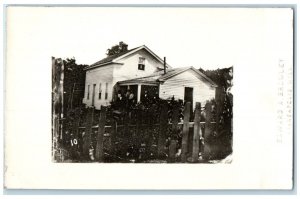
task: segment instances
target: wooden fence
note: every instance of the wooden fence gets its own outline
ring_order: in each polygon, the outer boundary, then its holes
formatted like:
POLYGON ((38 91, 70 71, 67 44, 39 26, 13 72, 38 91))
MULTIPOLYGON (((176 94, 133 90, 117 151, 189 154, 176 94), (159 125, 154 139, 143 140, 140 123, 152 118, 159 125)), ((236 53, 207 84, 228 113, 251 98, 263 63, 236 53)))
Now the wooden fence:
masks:
POLYGON ((208 135, 215 131, 216 123, 212 118, 211 104, 207 103, 205 107, 205 116, 204 118, 200 103, 196 103, 195 112, 191 114, 190 107, 190 102, 186 102, 182 114, 179 106, 173 106, 171 111, 166 103, 160 104, 160 107, 151 107, 146 110, 138 109, 134 111, 123 112, 114 112, 103 106, 101 108, 97 124, 93 125, 95 117, 95 110, 89 107, 86 117, 86 121, 84 126, 80 126, 80 117, 79 113, 75 113, 74 121, 72 125, 73 138, 78 140, 80 135, 84 134, 82 141, 82 156, 86 159, 91 159, 98 162, 107 162, 104 157, 107 155, 116 157, 126 151, 126 147, 118 151, 116 143, 122 142, 125 146, 135 145, 138 149, 144 148, 145 151, 150 151, 154 158, 160 160, 165 160, 170 163, 179 162, 199 162, 202 158, 207 159, 208 154, 206 154, 204 141, 208 135), (91 158, 91 146, 94 146, 93 151, 94 157, 91 158), (107 116, 113 114, 108 122, 107 116))

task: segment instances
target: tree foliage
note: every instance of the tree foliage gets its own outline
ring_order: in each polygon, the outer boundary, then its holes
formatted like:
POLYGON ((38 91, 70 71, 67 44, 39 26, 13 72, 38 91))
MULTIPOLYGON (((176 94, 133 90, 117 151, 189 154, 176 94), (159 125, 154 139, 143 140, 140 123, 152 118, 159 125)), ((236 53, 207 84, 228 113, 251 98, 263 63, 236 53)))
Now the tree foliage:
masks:
POLYGON ((68 58, 64 60, 63 59, 64 67, 64 85, 63 83, 64 91, 64 113, 65 115, 68 111, 68 110, 80 105, 84 96, 85 75, 85 71, 83 69, 88 65, 85 65, 77 64, 75 59, 74 57, 72 58, 68 58))
POLYGON ((232 81, 233 77, 232 73, 233 71, 233 67, 227 67, 229 68, 225 68, 219 69, 219 68, 215 70, 204 70, 201 68, 198 70, 208 76, 211 79, 220 87, 224 88, 226 90, 232 87, 232 81))
POLYGON ((106 54, 108 55, 106 56, 110 56, 124 52, 126 52, 128 49, 128 45, 125 43, 121 41, 121 42, 118 43, 120 44, 115 45, 108 49, 106 54))
POLYGON ((219 86, 216 90, 216 97, 215 102, 216 108, 215 112, 216 116, 216 120, 218 125, 216 131, 216 133, 209 137, 206 141, 213 145, 221 145, 223 146, 222 150, 216 152, 212 152, 213 156, 220 157, 224 158, 224 157, 232 152, 232 139, 233 131, 232 133, 233 103, 233 96, 231 92, 231 88, 233 85, 232 81, 233 77, 233 66, 228 68, 219 69, 213 70, 204 70, 201 68, 198 70, 206 75, 215 82, 219 86))

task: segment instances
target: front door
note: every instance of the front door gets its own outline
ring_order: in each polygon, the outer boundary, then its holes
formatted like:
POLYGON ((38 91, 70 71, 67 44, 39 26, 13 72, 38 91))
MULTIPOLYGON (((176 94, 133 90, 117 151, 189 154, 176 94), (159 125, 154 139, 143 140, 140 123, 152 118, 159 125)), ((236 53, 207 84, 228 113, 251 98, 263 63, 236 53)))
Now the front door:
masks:
POLYGON ((189 102, 191 103, 191 111, 193 111, 193 88, 191 87, 185 87, 184 96, 184 103, 189 102))
POLYGON ((95 90, 96 84, 93 84, 92 97, 92 106, 94 106, 95 94, 95 90))

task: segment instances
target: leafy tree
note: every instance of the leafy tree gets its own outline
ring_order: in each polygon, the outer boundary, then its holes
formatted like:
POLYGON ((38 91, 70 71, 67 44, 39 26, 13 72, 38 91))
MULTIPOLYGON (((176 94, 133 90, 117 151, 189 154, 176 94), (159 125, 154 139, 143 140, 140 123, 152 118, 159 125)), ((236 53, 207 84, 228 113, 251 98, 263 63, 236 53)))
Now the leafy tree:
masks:
POLYGON ((228 68, 219 69, 213 70, 204 70, 201 68, 198 70, 208 76, 211 79, 218 85, 216 92, 216 98, 215 103, 217 108, 215 109, 216 120, 218 124, 216 134, 209 138, 215 143, 213 144, 222 145, 224 148, 215 154, 217 158, 220 157, 224 158, 224 157, 232 152, 232 122, 233 114, 232 110, 233 104, 233 96, 230 90, 232 86, 233 72, 233 66, 228 68))
POLYGON ((208 76, 211 79, 220 87, 224 88, 226 90, 232 86, 232 82, 233 74, 232 76, 233 67, 229 67, 229 68, 218 69, 214 70, 205 70, 201 68, 198 70, 208 76))
POLYGON ((128 45, 125 43, 121 41, 121 42, 118 43, 120 44, 112 46, 109 50, 108 48, 106 55, 107 53, 107 56, 111 56, 117 54, 128 51, 128 45))
POLYGON ((77 107, 81 105, 84 95, 85 75, 85 71, 83 70, 87 65, 81 65, 76 64, 76 61, 74 57, 72 58, 68 58, 64 60, 63 59, 64 67, 64 114, 66 114, 69 110, 77 107))

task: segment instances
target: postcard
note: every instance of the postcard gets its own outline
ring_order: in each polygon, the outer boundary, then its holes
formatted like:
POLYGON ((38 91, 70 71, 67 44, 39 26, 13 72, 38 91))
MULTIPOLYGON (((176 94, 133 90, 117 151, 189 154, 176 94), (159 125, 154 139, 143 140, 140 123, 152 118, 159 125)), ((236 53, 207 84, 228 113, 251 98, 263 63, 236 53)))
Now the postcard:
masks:
POLYGON ((290 8, 268 8, 166 7, 126 7, 18 6, 7 5, 6 9, 5 122, 5 189, 85 189, 108 190, 187 190, 262 189, 289 190, 293 188, 293 167, 294 133, 293 129, 294 21, 294 10, 290 8))

